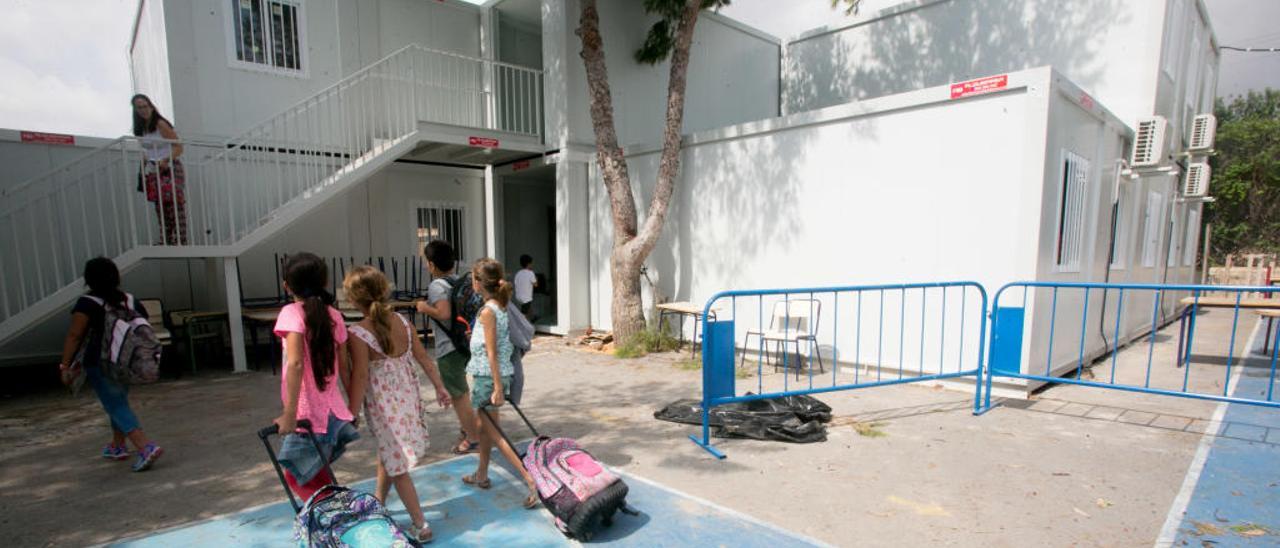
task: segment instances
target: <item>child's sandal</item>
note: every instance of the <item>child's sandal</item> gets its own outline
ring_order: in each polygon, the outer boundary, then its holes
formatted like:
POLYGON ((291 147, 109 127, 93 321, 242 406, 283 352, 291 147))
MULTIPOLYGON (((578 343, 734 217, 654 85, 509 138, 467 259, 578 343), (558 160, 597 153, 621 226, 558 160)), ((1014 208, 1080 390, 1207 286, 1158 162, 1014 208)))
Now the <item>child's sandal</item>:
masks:
POLYGON ((489 478, 477 479, 475 473, 470 475, 464 476, 460 480, 465 484, 469 485, 486 490, 491 487, 491 482, 489 478))
POLYGON ((469 441, 464 438, 454 445, 452 452, 457 455, 460 455, 474 453, 478 451, 478 442, 469 441))
POLYGON ((419 544, 425 544, 430 543, 433 539, 433 532, 431 529, 429 524, 424 522, 420 527, 415 525, 415 538, 419 544))

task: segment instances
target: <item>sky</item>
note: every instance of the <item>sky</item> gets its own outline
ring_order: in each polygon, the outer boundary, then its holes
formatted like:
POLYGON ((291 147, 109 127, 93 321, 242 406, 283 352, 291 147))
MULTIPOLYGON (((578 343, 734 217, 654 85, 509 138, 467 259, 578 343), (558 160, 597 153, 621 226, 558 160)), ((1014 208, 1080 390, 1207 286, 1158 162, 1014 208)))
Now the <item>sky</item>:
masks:
MULTIPOLYGON (((130 76, 126 52, 137 0, 0 0, 0 91, 0 128, 20 129, 108 137, 118 137, 129 131, 130 76)), ((828 0, 735 0, 723 13, 783 39, 810 29, 849 21, 840 10, 831 10, 828 0)), ((1280 0, 1205 0, 1220 45, 1280 47, 1280 0)), ((1280 53, 1237 53, 1226 51, 1223 56, 1218 96, 1238 94, 1248 89, 1280 88, 1280 53)), ((863 12, 872 12, 902 0, 863 0, 863 12)))

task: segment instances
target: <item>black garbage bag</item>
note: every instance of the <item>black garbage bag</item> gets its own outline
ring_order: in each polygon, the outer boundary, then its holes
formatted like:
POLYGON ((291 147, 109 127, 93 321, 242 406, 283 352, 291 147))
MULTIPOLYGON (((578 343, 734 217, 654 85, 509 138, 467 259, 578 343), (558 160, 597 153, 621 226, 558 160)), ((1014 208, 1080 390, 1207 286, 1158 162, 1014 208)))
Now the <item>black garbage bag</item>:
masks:
MULTIPOLYGON (((813 443, 827 440, 825 423, 831 421, 831 407, 813 397, 801 395, 774 398, 722 405, 712 409, 708 418, 714 438, 741 438, 798 443, 813 443)), ((685 399, 674 402, 654 413, 655 419, 684 424, 700 425, 702 418, 700 400, 685 399)))

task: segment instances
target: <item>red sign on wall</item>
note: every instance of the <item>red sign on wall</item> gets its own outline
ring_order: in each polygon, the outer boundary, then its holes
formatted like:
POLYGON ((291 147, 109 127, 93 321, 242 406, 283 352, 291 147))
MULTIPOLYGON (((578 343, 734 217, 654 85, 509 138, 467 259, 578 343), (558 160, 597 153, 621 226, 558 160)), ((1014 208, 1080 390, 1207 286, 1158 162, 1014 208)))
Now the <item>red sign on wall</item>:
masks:
POLYGON ((952 84, 950 88, 950 98, 954 99, 996 91, 1007 87, 1008 79, 1008 75, 1006 74, 952 84))
POLYGON ((512 171, 518 171, 526 169, 531 166, 531 161, 527 160, 516 161, 512 166, 512 171))
POLYGON ((63 145, 75 145, 75 138, 73 135, 49 133, 21 131, 20 136, 22 142, 33 143, 63 145))
POLYGON ((476 146, 488 148, 497 148, 499 145, 499 140, 495 138, 480 137, 474 136, 468 137, 470 146, 476 146))
POLYGON ((1095 108, 1095 103, 1092 97, 1087 94, 1082 92, 1080 96, 1080 104, 1087 110, 1091 111, 1095 108))

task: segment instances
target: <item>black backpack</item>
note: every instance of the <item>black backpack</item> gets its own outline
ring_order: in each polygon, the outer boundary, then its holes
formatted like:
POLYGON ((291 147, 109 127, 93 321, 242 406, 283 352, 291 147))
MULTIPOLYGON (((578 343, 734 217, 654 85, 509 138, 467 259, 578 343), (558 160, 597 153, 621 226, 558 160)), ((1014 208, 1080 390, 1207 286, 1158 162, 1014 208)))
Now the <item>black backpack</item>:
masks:
POLYGON ((466 358, 470 358, 470 352, 469 335, 480 310, 483 306, 483 299, 473 290, 471 273, 467 272, 461 275, 445 278, 450 287, 449 300, 453 317, 447 326, 435 318, 431 318, 448 338, 454 347, 454 351, 466 358))

